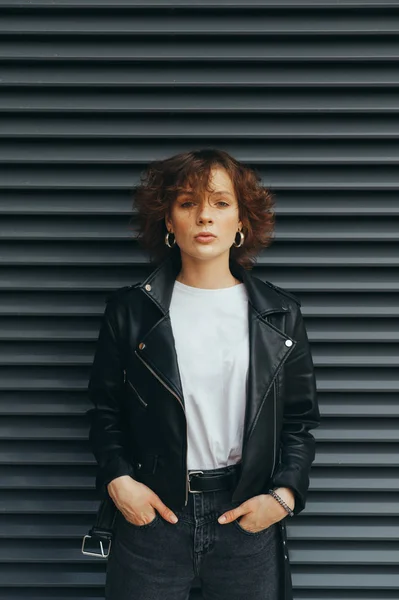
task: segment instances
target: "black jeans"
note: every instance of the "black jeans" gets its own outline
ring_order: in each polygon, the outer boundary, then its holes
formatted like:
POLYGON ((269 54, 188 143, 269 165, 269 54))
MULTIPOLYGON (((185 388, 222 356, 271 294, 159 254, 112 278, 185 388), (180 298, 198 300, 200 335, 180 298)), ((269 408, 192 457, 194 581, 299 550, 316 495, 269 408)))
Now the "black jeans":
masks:
MULTIPOLYGON (((168 523, 157 512, 154 520, 143 526, 137 526, 130 523, 118 511, 116 521, 115 536, 107 566, 106 600, 188 600, 193 579, 200 578, 203 600, 281 600, 280 585, 283 567, 279 558, 282 554, 280 533, 276 524, 256 533, 245 531, 237 521, 223 525, 216 520, 223 512, 240 504, 231 502, 232 491, 189 493, 188 505, 182 509, 174 511, 179 519, 177 524, 168 523)), ((208 470, 207 473, 217 473, 230 469, 226 467, 221 469, 208 470)))

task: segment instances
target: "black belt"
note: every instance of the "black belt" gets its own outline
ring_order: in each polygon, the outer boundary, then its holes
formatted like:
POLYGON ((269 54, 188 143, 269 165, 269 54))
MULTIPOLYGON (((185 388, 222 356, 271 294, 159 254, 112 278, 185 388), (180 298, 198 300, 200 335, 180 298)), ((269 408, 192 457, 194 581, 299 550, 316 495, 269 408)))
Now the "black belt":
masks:
POLYGON ((220 491, 227 490, 231 490, 235 487, 239 477, 240 471, 240 464, 227 471, 219 473, 209 473, 202 471, 189 471, 189 478, 188 486, 189 492, 194 493, 220 491))
MULTIPOLYGON (((117 512, 117 508, 111 498, 107 493, 105 498, 101 502, 96 517, 95 524, 83 538, 81 550, 83 554, 104 558, 108 558, 114 533, 114 524, 117 512), (87 543, 90 538, 99 544, 100 551, 88 550, 86 547, 87 543)), ((231 490, 235 487, 239 477, 241 469, 241 463, 223 472, 219 473, 209 473, 202 471, 189 471, 188 476, 188 491, 191 493, 198 493, 218 491, 231 490)))

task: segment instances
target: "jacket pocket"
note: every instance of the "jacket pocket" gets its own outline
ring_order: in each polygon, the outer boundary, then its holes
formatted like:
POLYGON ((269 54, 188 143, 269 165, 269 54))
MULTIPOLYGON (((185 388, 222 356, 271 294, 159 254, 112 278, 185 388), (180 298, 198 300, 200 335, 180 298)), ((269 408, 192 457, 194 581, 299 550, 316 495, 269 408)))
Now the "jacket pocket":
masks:
POLYGON ((135 397, 136 397, 142 406, 142 407, 146 409, 148 405, 149 404, 145 401, 136 388, 129 379, 126 379, 125 382, 127 386, 129 391, 133 393, 135 397))

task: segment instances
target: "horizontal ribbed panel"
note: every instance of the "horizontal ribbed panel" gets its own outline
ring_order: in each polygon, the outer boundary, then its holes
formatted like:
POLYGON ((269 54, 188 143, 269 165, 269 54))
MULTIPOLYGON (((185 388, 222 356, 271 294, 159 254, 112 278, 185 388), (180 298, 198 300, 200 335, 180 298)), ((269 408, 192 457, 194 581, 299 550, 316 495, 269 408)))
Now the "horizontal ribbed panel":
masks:
POLYGON ((92 524, 98 501, 94 487, 95 464, 87 439, 87 381, 106 297, 113 289, 139 281, 148 273, 147 257, 132 240, 136 227, 130 191, 148 161, 195 147, 218 146, 254 166, 276 196, 276 242, 260 256, 254 273, 300 295, 315 364, 323 424, 315 432, 317 448, 306 512, 287 524, 296 600, 396 600, 399 587, 399 453, 398 449, 399 333, 398 221, 399 159, 399 2, 307 0, 264 0, 170 1, 53 0, 0 2, 0 425, 0 600, 102 600, 105 563, 80 554, 81 537, 92 524))

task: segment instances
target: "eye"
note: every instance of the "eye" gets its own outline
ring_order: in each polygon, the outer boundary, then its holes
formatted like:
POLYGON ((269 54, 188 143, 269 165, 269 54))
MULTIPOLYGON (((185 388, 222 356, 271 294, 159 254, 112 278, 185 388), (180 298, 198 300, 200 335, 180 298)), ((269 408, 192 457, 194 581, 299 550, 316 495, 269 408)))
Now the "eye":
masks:
MULTIPOLYGON (((180 206, 184 208, 195 204, 195 202, 191 201, 185 201, 180 203, 180 206)), ((219 201, 215 203, 218 205, 222 205, 222 208, 227 207, 230 205, 226 202, 222 201, 219 201)))

